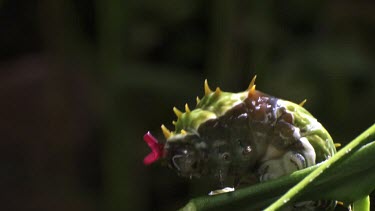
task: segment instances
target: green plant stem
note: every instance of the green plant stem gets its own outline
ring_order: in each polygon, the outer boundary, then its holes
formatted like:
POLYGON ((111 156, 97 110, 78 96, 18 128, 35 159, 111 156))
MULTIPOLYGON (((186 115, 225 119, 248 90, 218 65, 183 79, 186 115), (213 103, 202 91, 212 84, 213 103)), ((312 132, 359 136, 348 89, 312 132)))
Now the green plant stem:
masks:
POLYGON ((374 140, 373 136, 375 136, 375 124, 368 129, 351 142, 346 146, 340 150, 337 154, 330 159, 323 163, 316 169, 295 186, 292 188, 275 202, 267 208, 266 207, 265 211, 269 211, 276 210, 284 206, 293 198, 297 196, 308 186, 325 171, 330 167, 336 164, 339 160, 344 158, 350 155, 352 151, 354 151, 360 147, 366 144, 370 141, 374 140))
POLYGON ((243 209, 242 205, 248 204, 250 210, 258 210, 266 206, 271 203, 287 189, 291 187, 295 184, 301 180, 313 170, 317 167, 315 165, 314 167, 307 169, 302 170, 294 173, 288 177, 283 177, 279 179, 273 180, 266 183, 260 183, 256 185, 249 187, 237 190, 233 192, 211 196, 204 196, 192 199, 190 201, 182 210, 225 210, 232 209, 230 210, 243 209))
POLYGON ((369 195, 366 196, 354 202, 353 205, 352 211, 370 211, 370 200, 369 195))

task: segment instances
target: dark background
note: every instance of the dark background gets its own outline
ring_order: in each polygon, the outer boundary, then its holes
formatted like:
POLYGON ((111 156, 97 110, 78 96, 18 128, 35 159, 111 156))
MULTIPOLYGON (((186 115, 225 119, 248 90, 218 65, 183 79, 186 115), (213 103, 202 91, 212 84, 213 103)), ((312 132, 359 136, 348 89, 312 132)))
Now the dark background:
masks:
POLYGON ((258 75, 257 88, 272 95, 297 102, 307 98, 306 108, 311 111, 330 132, 335 141, 345 144, 374 123, 375 111, 375 4, 371 1, 255 1, 145 0, 131 1, 109 0, 54 1, 42 0, 0 0, 0 210, 174 210, 185 204, 189 198, 207 193, 210 189, 202 181, 190 181, 179 177, 170 170, 157 164, 145 167, 141 161, 150 150, 141 138, 149 130, 161 140, 160 126, 162 122, 172 129, 171 121, 175 119, 171 107, 176 106, 181 109, 187 101, 194 108, 195 96, 203 96, 203 81, 207 77, 212 87, 220 86, 224 90, 236 92, 245 90, 254 73, 258 75))

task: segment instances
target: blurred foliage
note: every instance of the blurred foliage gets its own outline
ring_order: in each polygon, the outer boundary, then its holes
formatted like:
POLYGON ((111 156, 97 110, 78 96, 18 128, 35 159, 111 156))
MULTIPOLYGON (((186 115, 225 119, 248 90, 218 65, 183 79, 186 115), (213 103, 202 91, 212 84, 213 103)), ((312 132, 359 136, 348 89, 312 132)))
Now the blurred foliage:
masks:
MULTIPOLYGON (((15 121, 12 132, 4 130, 3 143, 12 143, 8 137, 25 140, 21 143, 39 143, 38 148, 23 147, 27 153, 13 154, 4 160, 27 172, 35 190, 20 200, 31 200, 31 204, 41 209, 51 196, 55 200, 50 206, 64 210, 68 201, 75 201, 69 209, 108 210, 174 210, 186 203, 189 198, 208 193, 210 189, 204 181, 188 181, 159 165, 144 167, 141 161, 148 152, 148 148, 142 140, 143 134, 149 130, 161 138, 160 124, 164 123, 171 129, 174 117, 171 107, 176 106, 182 108, 186 101, 193 106, 196 95, 203 96, 203 81, 207 77, 212 87, 219 86, 224 90, 236 92, 245 89, 254 74, 258 75, 257 88, 272 95, 297 102, 307 98, 306 108, 319 119, 331 134, 335 141, 345 144, 374 122, 375 92, 375 41, 375 5, 370 1, 252 1, 176 1, 168 0, 156 1, 85 0, 79 1, 13 0, 0 2, 1 25, 0 53, 3 88, 1 94, 3 101, 2 112, 9 115, 10 121, 15 121), (30 55, 46 64, 44 73, 40 66, 24 65, 25 71, 7 71, 7 67, 30 55), (49 157, 58 156, 58 161, 37 161, 40 173, 36 174, 26 156, 31 154, 40 156, 39 146, 44 146, 49 157), (34 93, 27 84, 31 80, 27 73, 34 74, 37 70, 42 72, 41 81, 33 80, 33 84, 42 84, 35 93, 44 93, 42 97, 31 95, 27 98, 13 87, 34 93), (39 126, 42 117, 46 120, 47 130, 38 130, 44 142, 25 129, 39 126), (22 104, 26 99, 33 101, 41 116, 35 115, 27 103, 22 104), (22 83, 15 84, 15 80, 3 82, 10 78, 18 78, 22 83), (25 117, 29 119, 24 127, 19 126, 25 117), (52 140, 57 139, 61 141, 57 148, 52 140), (20 114, 19 119, 14 119, 12 114, 20 114), (18 104, 14 112, 8 110, 18 104), (69 168, 79 163, 80 168, 69 168), (52 185, 41 186, 46 181, 52 185), (66 168, 58 168, 62 162, 66 168), (14 160, 23 160, 22 165, 14 160), (60 169, 51 173, 51 168, 60 169), (87 186, 85 181, 93 181, 87 186)), ((16 172, 20 181, 23 177, 19 171, 5 170, 7 176, 16 172)), ((3 117, 2 128, 8 128, 9 120, 3 117)), ((17 190, 13 185, 2 191, 17 190)), ((20 192, 29 185, 17 186, 20 192)), ((19 146, 9 144, 16 152, 19 146)), ((15 208, 23 203, 11 203, 15 208)))

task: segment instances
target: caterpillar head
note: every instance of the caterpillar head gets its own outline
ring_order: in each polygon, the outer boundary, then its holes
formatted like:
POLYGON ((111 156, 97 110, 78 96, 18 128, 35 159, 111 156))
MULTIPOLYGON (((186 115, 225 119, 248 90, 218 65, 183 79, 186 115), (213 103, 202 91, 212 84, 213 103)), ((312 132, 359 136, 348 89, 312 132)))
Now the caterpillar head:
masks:
POLYGON ((196 134, 192 134, 182 134, 171 137, 168 141, 165 146, 165 158, 168 162, 168 166, 176 171, 180 176, 189 177, 199 177, 204 174, 207 169, 208 162, 208 154, 207 150, 206 145, 202 139, 196 134))
MULTIPOLYGON (((205 169, 207 169, 207 155, 206 144, 202 140, 197 134, 187 134, 187 133, 175 135, 167 140, 166 144, 160 144, 149 132, 145 134, 144 139, 152 150, 152 152, 144 158, 144 164, 148 165, 156 161, 161 158, 167 161, 169 167, 175 170, 180 176, 191 177, 198 177, 201 175, 205 174, 205 169)), ((164 132, 168 130, 163 126, 162 127, 164 132)))

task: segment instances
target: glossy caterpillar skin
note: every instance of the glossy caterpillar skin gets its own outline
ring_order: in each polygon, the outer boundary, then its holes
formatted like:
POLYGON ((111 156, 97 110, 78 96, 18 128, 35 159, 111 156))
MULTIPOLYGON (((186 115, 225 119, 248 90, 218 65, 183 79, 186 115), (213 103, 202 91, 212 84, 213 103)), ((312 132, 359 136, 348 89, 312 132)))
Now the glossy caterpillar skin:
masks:
POLYGON ((200 101, 197 97, 197 107, 191 111, 186 104, 184 113, 174 108, 178 119, 174 123, 175 129, 172 133, 162 125, 162 129, 167 140, 163 148, 162 158, 166 160, 170 167, 176 170, 179 175, 192 178, 211 175, 218 179, 221 184, 230 184, 237 187, 240 183, 255 183, 270 180, 316 164, 329 158, 336 152, 334 144, 330 135, 318 121, 305 109, 300 105, 265 94, 254 89, 255 76, 246 91, 238 93, 223 92, 218 88, 212 92, 205 80, 205 95, 200 101))

